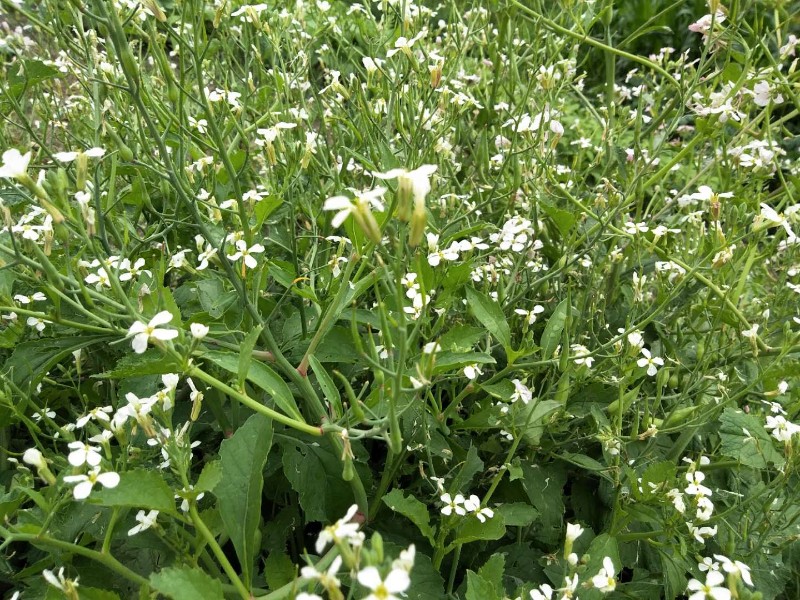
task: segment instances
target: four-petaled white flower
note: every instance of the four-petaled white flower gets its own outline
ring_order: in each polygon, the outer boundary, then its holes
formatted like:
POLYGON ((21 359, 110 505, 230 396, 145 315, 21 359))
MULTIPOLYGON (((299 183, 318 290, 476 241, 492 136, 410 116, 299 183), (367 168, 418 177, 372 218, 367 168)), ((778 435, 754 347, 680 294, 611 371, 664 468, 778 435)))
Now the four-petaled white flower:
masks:
POLYGON ((658 357, 653 357, 648 349, 642 347, 640 351, 643 356, 637 360, 637 365, 641 368, 647 368, 647 374, 650 376, 655 376, 658 371, 658 367, 663 366, 664 362, 662 358, 658 357))
POLYGON ((76 500, 81 500, 87 498, 90 494, 96 482, 99 483, 104 487, 109 488, 114 488, 119 484, 120 478, 119 474, 115 472, 101 472, 100 467, 96 467, 86 475, 64 476, 64 483, 78 483, 73 490, 73 495, 76 500))
POLYGON ((400 600, 399 595, 406 591, 410 585, 410 576, 406 570, 397 568, 391 570, 384 580, 381 576, 380 573, 376 567, 370 566, 359 571, 357 579, 361 585, 373 591, 365 600, 400 600))
POLYGON ((514 310, 515 313, 524 317, 524 319, 529 326, 535 323, 538 315, 544 312, 544 307, 540 305, 535 305, 531 310, 519 309, 519 308, 514 310))
POLYGON ((99 158, 105 155, 105 149, 97 147, 93 147, 85 151, 57 152, 53 156, 58 162, 68 163, 74 161, 78 156, 82 154, 87 157, 92 158, 99 158))
POLYGON ((100 452, 100 448, 91 446, 79 441, 68 443, 68 447, 72 450, 68 456, 68 462, 73 466, 78 467, 87 464, 92 467, 98 466, 102 459, 100 452))
POLYGON ((128 536, 132 536, 151 528, 156 524, 159 511, 157 510, 152 510, 147 513, 143 510, 139 510, 135 518, 138 523, 128 531, 128 536))
POLYGON ((16 149, 11 149, 4 152, 2 156, 3 163, 0 167, 0 177, 4 178, 17 179, 26 176, 28 167, 32 154, 30 151, 23 155, 16 149))
POLYGON ((440 500, 444 505, 441 510, 442 514, 449 516, 454 512, 458 515, 462 516, 466 515, 465 500, 464 496, 461 494, 457 494, 453 499, 449 493, 445 493, 441 495, 440 500))
POLYGON ((593 587, 604 593, 613 592, 616 587, 616 580, 615 578, 616 570, 610 557, 605 557, 603 561, 603 566, 598 573, 591 579, 593 587))
POLYGON ((162 311, 156 315, 146 324, 140 321, 135 322, 130 328, 127 337, 133 336, 132 345, 134 351, 138 354, 144 353, 150 340, 168 341, 174 339, 178 336, 179 332, 173 329, 163 329, 158 327, 168 323, 172 320, 173 316, 169 311, 162 311))
POLYGON ((249 248, 244 240, 237 240, 235 244, 236 252, 233 254, 227 256, 228 259, 234 262, 243 257, 242 271, 244 272, 245 266, 252 269, 258 266, 257 260, 251 254, 264 253, 265 247, 258 243, 254 244, 249 248))
POLYGON ((704 600, 708 599, 715 600, 730 600, 732 595, 729 589, 724 586, 725 576, 718 571, 709 571, 706 577, 705 583, 692 579, 688 582, 687 591, 692 592, 689 596, 688 600, 704 600))
POLYGON ((340 519, 333 524, 323 529, 318 536, 315 547, 316 551, 321 554, 325 547, 331 542, 335 543, 341 541, 353 541, 360 542, 359 535, 360 523, 352 521, 358 512, 358 506, 354 504, 348 510, 344 517, 340 519))

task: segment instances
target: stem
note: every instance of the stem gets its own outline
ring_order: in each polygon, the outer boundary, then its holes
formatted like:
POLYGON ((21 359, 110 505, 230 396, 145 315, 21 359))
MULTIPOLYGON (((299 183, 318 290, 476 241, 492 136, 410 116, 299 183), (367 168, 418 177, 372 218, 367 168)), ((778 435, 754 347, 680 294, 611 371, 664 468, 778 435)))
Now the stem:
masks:
POLYGON ((225 554, 210 531, 205 524, 197 511, 196 506, 192 503, 190 507, 189 513, 195 526, 211 549, 217 559, 220 563, 223 569, 241 597, 245 600, 250 600, 251 596, 225 555, 225 554))

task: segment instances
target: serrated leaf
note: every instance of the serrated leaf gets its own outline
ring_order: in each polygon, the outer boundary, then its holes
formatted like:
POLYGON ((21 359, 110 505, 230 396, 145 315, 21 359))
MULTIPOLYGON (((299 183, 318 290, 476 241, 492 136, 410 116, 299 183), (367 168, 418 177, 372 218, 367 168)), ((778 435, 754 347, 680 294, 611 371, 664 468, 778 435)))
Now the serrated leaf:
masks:
POLYGON ((430 517, 427 506, 423 502, 412 496, 405 496, 400 489, 394 489, 383 497, 382 501, 392 510, 408 518, 430 542, 433 546, 435 533, 430 524, 430 517))
POLYGON ((727 407, 720 417, 721 454, 735 459, 746 466, 758 469, 766 468, 769 462, 779 468, 785 464, 785 459, 775 448, 773 438, 768 434, 758 418, 740 411, 727 407))
POLYGON ((92 344, 108 340, 107 336, 71 336, 58 338, 43 338, 17 344, 11 356, 6 360, 2 370, 2 375, 9 378, 19 387, 24 390, 34 389, 51 368, 76 350, 84 348, 92 344))
POLYGON ((497 540, 502 538, 506 532, 506 528, 502 516, 496 513, 493 517, 482 523, 477 517, 471 516, 466 518, 463 525, 458 530, 454 539, 448 548, 452 548, 459 544, 464 544, 481 540, 497 540))
POLYGON ((477 291, 471 287, 466 287, 466 294, 469 307, 478 320, 503 346, 508 352, 511 348, 511 341, 510 328, 503 312, 498 304, 477 291))
POLYGON ((534 522, 539 516, 538 510, 532 506, 522 502, 512 503, 499 506, 494 509, 495 513, 501 515, 506 526, 527 526, 534 522))
POLYGON ((154 589, 173 600, 196 600, 200 598, 207 600, 223 600, 224 596, 221 582, 198 568, 182 567, 169 567, 151 575, 149 581, 154 589))
POLYGON ((272 442, 273 432, 271 419, 257 413, 253 415, 228 439, 223 441, 220 448, 220 456, 222 475, 213 492, 218 499, 220 511, 225 528, 233 544, 241 566, 245 583, 249 585, 253 572, 253 565, 258 549, 256 541, 259 534, 263 485, 263 470, 272 442))
POLYGON ((89 498, 94 502, 104 506, 130 507, 153 510, 168 514, 176 514, 174 493, 164 480, 161 474, 154 471, 137 470, 120 473, 120 481, 116 487, 96 489, 89 498))
POLYGON ((194 488, 197 492, 203 491, 212 492, 221 479, 222 475, 222 465, 220 460, 216 460, 206 464, 202 470, 200 475, 195 483, 194 488))
POLYGON ((541 337, 540 346, 542 349, 542 359, 550 359, 555 351, 561 340, 562 331, 563 331, 569 308, 569 304, 567 300, 563 300, 557 306, 553 313, 548 320, 541 337))
MULTIPOLYGON (((270 368, 262 362, 251 359, 247 373, 247 380, 266 392, 271 396, 277 406, 286 414, 300 421, 304 421, 288 385, 270 368)), ((203 356, 218 366, 234 374, 238 374, 239 368, 239 356, 233 352, 208 351, 203 356)))
POLYGON ((471 570, 467 570, 467 587, 465 596, 466 600, 500 600, 501 598, 497 593, 493 585, 487 580, 471 570))

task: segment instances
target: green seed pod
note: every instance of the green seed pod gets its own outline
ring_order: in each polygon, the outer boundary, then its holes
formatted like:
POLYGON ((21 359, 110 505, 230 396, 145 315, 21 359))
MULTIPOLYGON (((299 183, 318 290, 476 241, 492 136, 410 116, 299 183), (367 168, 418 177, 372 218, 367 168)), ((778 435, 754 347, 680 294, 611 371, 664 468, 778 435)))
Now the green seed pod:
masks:
POLYGON ((342 479, 345 481, 352 481, 355 475, 355 471, 353 461, 350 456, 345 456, 343 464, 342 479))

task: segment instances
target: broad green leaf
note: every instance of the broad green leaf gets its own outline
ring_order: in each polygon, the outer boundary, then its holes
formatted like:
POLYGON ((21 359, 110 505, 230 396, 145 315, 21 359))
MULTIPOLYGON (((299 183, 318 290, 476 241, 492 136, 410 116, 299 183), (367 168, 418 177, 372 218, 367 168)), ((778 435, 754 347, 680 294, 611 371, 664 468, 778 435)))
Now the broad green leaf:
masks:
MULTIPOLYGON (((610 558, 617 573, 622 570, 623 565, 620 560, 617 541, 614 537, 607 534, 601 534, 593 539, 586 553, 590 556, 586 566, 586 573, 591 577, 598 574, 603 565, 604 558, 610 558)), ((590 589, 581 592, 581 598, 585 598, 588 600, 599 600, 604 598, 604 594, 598 590, 594 589, 590 589)))
POLYGON ((538 445, 545 428, 544 422, 550 415, 562 408, 562 404, 557 400, 540 400, 538 401, 531 401, 527 406, 523 406, 515 415, 515 425, 523 434, 528 443, 534 445, 538 445))
POLYGON ((613 483, 613 479, 608 473, 608 467, 596 460, 586 455, 577 453, 564 452, 558 455, 558 458, 591 472, 613 483))
POLYGON ((532 505, 539 511, 541 526, 535 528, 537 539, 549 544, 562 543, 563 539, 562 522, 565 509, 563 488, 566 482, 566 471, 565 466, 557 463, 543 466, 536 464, 532 464, 526 461, 521 464, 524 476, 521 480, 523 487, 532 505))
POLYGON ((492 584, 484 578, 469 569, 467 572, 467 587, 465 596, 466 600, 501 600, 502 596, 498 596, 497 592, 492 584))
POLYGON ((249 331, 241 343, 239 349, 239 358, 237 374, 239 384, 242 388, 253 359, 252 352, 263 328, 260 324, 249 331))
POLYGON ((199 280, 196 284, 196 287, 199 301, 204 310, 214 319, 220 318, 231 305, 236 301, 237 295, 235 291, 226 290, 222 281, 216 278, 199 280))
POLYGON ((21 60, 14 65, 8 68, 8 84, 7 93, 18 98, 26 89, 48 80, 61 77, 61 73, 54 67, 46 64, 39 60, 21 60))
POLYGON ((79 588, 80 592, 80 596, 81 600, 119 600, 120 596, 115 592, 108 590, 91 587, 86 587, 82 586, 79 588))
POLYGON ((152 510, 157 510, 163 513, 176 514, 175 501, 173 490, 169 487, 160 473, 153 471, 136 470, 120 473, 120 482, 115 488, 96 488, 90 497, 91 501, 104 506, 110 506, 129 507, 152 510))
POLYGON ((502 515, 496 514, 491 518, 482 523, 476 516, 470 516, 464 519, 463 525, 457 531, 453 541, 448 548, 452 548, 459 544, 464 544, 481 540, 497 540, 502 538, 506 534, 506 529, 502 515))
POLYGON ((214 495, 218 498, 220 513, 227 532, 233 544, 241 566, 245 583, 249 585, 253 572, 253 564, 258 551, 257 539, 260 535, 262 493, 264 480, 263 471, 272 442, 273 432, 271 419, 257 413, 249 418, 229 439, 223 441, 220 448, 220 457, 222 469, 222 477, 214 489, 214 495))
POLYGON ((554 206, 545 202, 540 202, 539 205, 544 213, 553 221, 562 237, 568 236, 576 221, 576 217, 574 213, 554 206))
POLYGON ((264 576, 270 589, 275 590, 289 583, 294 580, 299 569, 285 552, 271 551, 264 562, 264 576))
POLYGON ((435 533, 430 524, 430 517, 427 506, 422 502, 413 496, 405 496, 400 489, 394 489, 383 497, 382 501, 392 510, 408 518, 430 542, 433 546, 435 533))
POLYGON ((223 600, 224 596, 221 582, 200 569, 183 566, 181 567, 169 567, 151 575, 149 581, 155 590, 173 600, 223 600))
POLYGON ((495 508, 495 513, 501 515, 506 526, 527 526, 534 522, 539 515, 538 510, 528 504, 521 502, 517 502, 502 505, 495 508))
POLYGON ((784 465, 786 459, 776 450, 774 439, 768 434, 758 418, 732 408, 726 408, 720 418, 721 454, 735 459, 746 466, 758 469, 766 468, 769 462, 779 468, 784 465))
POLYGON ((468 487, 475 475, 483 470, 484 465, 483 461, 479 458, 476 446, 471 446, 467 453, 460 470, 451 483, 450 491, 456 493, 461 491, 468 487))
MULTIPOLYGON (((285 413, 300 421, 304 421, 288 385, 270 368, 262 362, 251 359, 247 374, 247 380, 268 393, 272 398, 277 406, 285 413)), ((239 366, 239 356, 233 352, 209 351, 203 356, 220 367, 234 374, 238 374, 239 366)))
POLYGON ((343 407, 339 391, 334 382, 324 367, 314 355, 309 355, 309 363, 320 387, 325 397, 333 408, 336 415, 341 416, 343 413, 343 407))
POLYGON ((116 364, 112 370, 92 376, 99 379, 118 379, 179 372, 181 367, 169 356, 165 356, 163 352, 155 348, 149 348, 142 354, 129 353, 123 356, 116 364))
POLYGON ((479 570, 477 574, 490 583, 501 596, 503 595, 503 578, 505 567, 505 554, 493 554, 479 570))
POLYGON ((326 485, 328 477, 324 466, 318 457, 309 449, 303 446, 299 448, 293 445, 283 446, 282 461, 284 472, 292 487, 298 493, 300 505, 305 513, 306 520, 323 522, 327 520, 326 504, 326 494, 321 491, 321 487, 326 485))
POLYGON ((485 334, 485 330, 477 327, 465 325, 460 325, 452 328, 445 332, 439 340, 441 348, 446 351, 463 352, 471 350, 474 346, 485 334))
POLYGON ((84 348, 90 345, 108 340, 107 336, 71 336, 58 338, 43 338, 29 341, 16 345, 15 349, 3 366, 2 376, 9 377, 21 390, 35 389, 45 375, 57 364, 76 350, 84 348))
POLYGON ((222 465, 220 460, 216 460, 205 464, 194 486, 194 489, 199 492, 204 491, 212 492, 221 479, 222 477, 222 465))
POLYGON ((511 337, 509 325, 498 303, 488 298, 471 287, 467 287, 466 292, 468 304, 471 310, 480 323, 500 342, 507 351, 511 349, 511 337))
POLYGON ((548 320, 541 337, 540 346, 542 349, 542 359, 550 359, 555 351, 561 340, 562 333, 566 320, 568 311, 570 308, 567 300, 563 300, 557 306, 553 313, 548 320))
POLYGON ((494 364, 496 361, 492 356, 484 353, 470 352, 449 352, 445 351, 437 354, 433 371, 436 374, 459 369, 472 364, 494 364))

